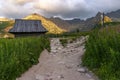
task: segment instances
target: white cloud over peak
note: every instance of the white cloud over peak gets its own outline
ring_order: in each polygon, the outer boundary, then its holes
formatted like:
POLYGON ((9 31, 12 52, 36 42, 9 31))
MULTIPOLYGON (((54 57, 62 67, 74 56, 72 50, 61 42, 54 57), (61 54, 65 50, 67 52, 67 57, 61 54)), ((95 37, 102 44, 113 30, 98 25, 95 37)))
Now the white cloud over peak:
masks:
POLYGON ((120 0, 0 0, 0 12, 1 10, 0 16, 3 16, 16 18, 20 18, 28 14, 35 13, 33 12, 38 12, 38 13, 48 17, 55 16, 59 16, 63 18, 75 18, 73 17, 85 18, 90 17, 94 15, 99 11, 109 12, 115 10, 120 9, 120 0))

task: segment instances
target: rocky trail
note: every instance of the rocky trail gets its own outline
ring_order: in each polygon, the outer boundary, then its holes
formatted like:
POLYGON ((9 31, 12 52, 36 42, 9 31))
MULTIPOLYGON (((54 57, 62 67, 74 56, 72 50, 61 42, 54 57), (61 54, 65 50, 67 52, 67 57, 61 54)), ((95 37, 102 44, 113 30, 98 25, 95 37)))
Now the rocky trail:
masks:
POLYGON ((81 66, 82 61, 81 60, 82 55, 83 55, 85 50, 84 47, 84 42, 86 39, 86 37, 82 37, 78 39, 75 42, 67 44, 66 48, 65 46, 64 48, 60 43, 59 38, 52 38, 51 41, 51 51, 50 53, 46 50, 43 51, 39 59, 39 63, 36 65, 35 65, 26 72, 25 73, 20 76, 22 77, 15 79, 18 80, 99 80, 91 73, 93 72, 88 71, 87 68, 81 66))

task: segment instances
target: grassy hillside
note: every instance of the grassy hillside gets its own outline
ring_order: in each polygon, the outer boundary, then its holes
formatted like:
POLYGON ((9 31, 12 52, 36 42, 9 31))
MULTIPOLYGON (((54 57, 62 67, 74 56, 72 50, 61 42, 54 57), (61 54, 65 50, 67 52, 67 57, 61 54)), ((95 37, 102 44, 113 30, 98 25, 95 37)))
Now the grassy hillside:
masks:
POLYGON ((4 28, 5 28, 10 25, 10 22, 6 21, 8 22, 0 22, 0 32, 2 32, 4 28))
POLYGON ((9 28, 10 30, 13 26, 14 21, 1 21, 0 24, 0 38, 2 38, 6 35, 7 35, 12 38, 15 36, 13 35, 9 33, 8 34, 9 28))
POLYGON ((18 77, 29 68, 33 65, 37 63, 38 61, 39 56, 42 50, 43 51, 45 49, 49 49, 49 46, 50 44, 48 39, 43 37, 30 37, 32 38, 28 37, 30 38, 24 38, 8 39, 0 39, 0 80, 16 80, 17 76, 18 77))
POLYGON ((89 36, 89 38, 87 42, 86 43, 86 51, 84 56, 83 57, 83 65, 86 66, 94 72, 99 76, 100 80, 119 80, 120 78, 120 51, 119 47, 120 49, 120 25, 117 24, 119 23, 108 23, 110 24, 106 25, 106 28, 102 28, 97 30, 94 30, 89 36))
POLYGON ((55 24, 51 21, 42 16, 41 16, 38 14, 33 14, 29 15, 22 19, 36 20, 41 20, 42 24, 48 31, 48 33, 56 34, 60 34, 66 32, 66 30, 62 29, 55 24))
POLYGON ((10 21, 11 19, 3 17, 2 19, 0 16, 0 21, 10 21))

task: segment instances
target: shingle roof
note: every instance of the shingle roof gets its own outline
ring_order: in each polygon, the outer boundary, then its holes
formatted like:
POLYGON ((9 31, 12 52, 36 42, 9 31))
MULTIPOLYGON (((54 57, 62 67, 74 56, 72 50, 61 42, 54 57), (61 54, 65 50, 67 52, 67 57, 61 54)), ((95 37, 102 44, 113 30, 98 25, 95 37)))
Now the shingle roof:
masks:
POLYGON ((40 20, 28 20, 16 19, 15 22, 14 27, 9 31, 10 33, 21 32, 21 33, 24 32, 47 32, 47 31, 42 25, 40 20))

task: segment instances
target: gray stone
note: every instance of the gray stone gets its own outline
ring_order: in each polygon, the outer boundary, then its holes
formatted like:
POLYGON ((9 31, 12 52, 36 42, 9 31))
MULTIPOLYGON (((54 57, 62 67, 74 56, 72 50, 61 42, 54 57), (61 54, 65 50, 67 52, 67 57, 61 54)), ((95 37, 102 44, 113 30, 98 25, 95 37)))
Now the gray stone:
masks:
POLYGON ((91 80, 95 80, 93 79, 88 79, 91 80))
POLYGON ((76 70, 81 73, 86 73, 88 71, 84 68, 80 68, 76 70))
POLYGON ((58 50, 61 50, 62 48, 63 47, 59 47, 58 50))
POLYGON ((58 62, 58 64, 60 64, 64 65, 66 63, 62 61, 58 62))
POLYGON ((70 46, 67 46, 68 49, 70 46))
POLYGON ((58 76, 58 79, 63 79, 64 77, 65 76, 62 75, 58 76))
POLYGON ((37 74, 35 78, 37 79, 35 80, 44 80, 44 76, 38 75, 37 74))
POLYGON ((50 52, 56 53, 57 51, 58 50, 53 50, 50 52))
POLYGON ((88 73, 86 73, 86 76, 90 78, 93 78, 91 77, 93 76, 88 73))
POLYGON ((73 67, 70 65, 66 65, 64 66, 68 69, 72 69, 73 67))

